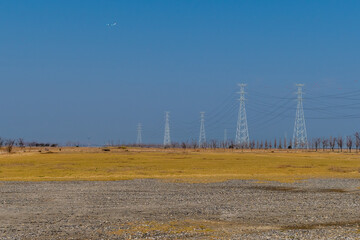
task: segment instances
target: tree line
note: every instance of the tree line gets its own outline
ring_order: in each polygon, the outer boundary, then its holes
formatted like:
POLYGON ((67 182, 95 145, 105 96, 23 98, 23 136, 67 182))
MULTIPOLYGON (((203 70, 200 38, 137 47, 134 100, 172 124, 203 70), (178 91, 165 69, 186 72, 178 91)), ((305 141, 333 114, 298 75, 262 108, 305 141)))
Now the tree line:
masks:
MULTIPOLYGON (((210 149, 224 148, 225 149, 251 149, 249 150, 258 149, 266 150, 271 149, 294 149, 293 144, 291 138, 288 142, 286 138, 276 138, 272 140, 252 140, 248 143, 244 144, 236 144, 233 140, 225 141, 219 141, 214 139, 200 144, 195 140, 183 142, 172 142, 169 146, 164 146, 160 144, 127 144, 127 146, 140 147, 152 147, 159 148, 163 147, 168 148, 199 149, 199 148, 210 149)), ((353 135, 344 136, 332 137, 334 136, 326 137, 319 137, 313 138, 308 141, 308 145, 301 148, 308 149, 314 151, 327 151, 325 150, 335 151, 336 150, 342 152, 345 148, 349 153, 355 148, 356 152, 358 152, 360 148, 360 133, 358 131, 353 135)))
POLYGON ((57 147, 58 145, 59 144, 51 143, 43 143, 34 141, 30 142, 25 142, 23 138, 13 139, 5 139, 0 137, 0 149, 5 149, 6 152, 10 153, 12 152, 14 147, 24 148, 27 147, 57 147))
MULTIPOLYGON (((219 141, 215 139, 210 140, 201 144, 195 140, 179 142, 173 142, 164 148, 199 149, 216 149, 220 148, 229 149, 248 149, 252 150, 257 149, 259 150, 292 149, 293 145, 291 138, 288 142, 286 138, 275 138, 272 140, 252 140, 248 143, 244 144, 236 144, 233 140, 223 141, 219 141)), ((360 149, 360 132, 356 132, 353 135, 333 137, 334 136, 326 137, 319 137, 313 138, 308 141, 308 146, 303 146, 304 149, 308 149, 312 151, 328 151, 326 150, 334 151, 336 150, 340 152, 346 149, 350 153, 354 148, 357 153, 360 149)), ((10 153, 12 152, 14 147, 24 148, 27 147, 58 147, 58 144, 52 143, 46 143, 33 141, 31 142, 25 142, 23 138, 13 139, 5 139, 0 137, 0 149, 10 153)), ((124 144, 127 146, 134 147, 163 148, 163 144, 124 144)), ((108 144, 105 146, 121 146, 116 144, 108 144)), ((73 146, 81 146, 78 142, 73 146)), ((73 144, 65 144, 68 146, 72 146, 73 144)))

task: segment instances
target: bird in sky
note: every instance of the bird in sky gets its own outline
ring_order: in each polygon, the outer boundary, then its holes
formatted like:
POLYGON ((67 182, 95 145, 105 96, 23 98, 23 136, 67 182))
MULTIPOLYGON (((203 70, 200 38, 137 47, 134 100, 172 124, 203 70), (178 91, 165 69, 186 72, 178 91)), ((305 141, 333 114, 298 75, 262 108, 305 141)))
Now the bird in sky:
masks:
POLYGON ((117 25, 117 23, 115 22, 107 24, 105 24, 109 27, 113 27, 117 25))

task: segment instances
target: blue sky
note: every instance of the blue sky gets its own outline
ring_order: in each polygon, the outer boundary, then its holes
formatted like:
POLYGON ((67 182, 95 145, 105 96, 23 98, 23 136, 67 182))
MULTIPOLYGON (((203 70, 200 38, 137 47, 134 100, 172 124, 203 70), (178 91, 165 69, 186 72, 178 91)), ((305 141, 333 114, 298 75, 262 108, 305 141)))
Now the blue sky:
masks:
POLYGON ((360 33, 358 29, 360 1, 144 1, 0 1, 0 90, 1 115, 0 120, 0 136, 6 138, 22 137, 29 141, 33 140, 59 142, 76 141, 102 144, 109 140, 131 142, 136 141, 136 129, 138 121, 143 124, 143 141, 162 143, 164 123, 164 111, 170 111, 172 140, 177 141, 197 139, 199 132, 199 111, 206 111, 205 124, 208 138, 223 138, 224 128, 228 130, 228 137, 234 139, 238 106, 236 100, 237 83, 247 83, 247 110, 250 139, 272 139, 292 135, 296 106, 295 83, 305 83, 304 106, 309 138, 317 136, 347 135, 359 130, 360 111, 359 54, 360 33), (105 24, 117 22, 113 28, 105 24))

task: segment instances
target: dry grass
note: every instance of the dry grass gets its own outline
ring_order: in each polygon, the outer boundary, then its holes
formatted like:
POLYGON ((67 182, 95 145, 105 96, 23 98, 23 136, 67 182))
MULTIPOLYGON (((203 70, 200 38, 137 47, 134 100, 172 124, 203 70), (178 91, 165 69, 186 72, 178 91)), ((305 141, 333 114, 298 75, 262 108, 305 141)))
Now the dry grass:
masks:
POLYGON ((118 230, 109 232, 109 235, 116 235, 129 238, 129 236, 137 236, 143 238, 152 238, 159 235, 174 239, 179 239, 187 237, 194 237, 197 239, 231 239, 231 236, 238 234, 245 233, 250 234, 248 233, 262 232, 272 230, 278 230, 282 231, 293 230, 306 230, 319 229, 333 227, 359 226, 360 222, 358 221, 339 221, 323 223, 319 223, 299 224, 279 226, 271 225, 249 225, 233 221, 213 220, 191 219, 187 219, 183 220, 176 220, 163 222, 155 221, 129 222, 120 225, 118 230))
POLYGON ((178 234, 182 233, 199 234, 204 234, 209 233, 215 231, 211 227, 216 224, 210 221, 183 220, 181 221, 157 222, 158 221, 131 222, 127 223, 120 226, 119 230, 111 233, 118 235, 133 234, 138 233, 152 235, 160 232, 162 234, 178 234))
POLYGON ((150 238, 161 235, 173 239, 181 239, 189 237, 193 237, 197 239, 230 239, 232 235, 240 233, 249 233, 259 231, 267 231, 273 229, 281 229, 280 227, 274 226, 250 226, 230 221, 211 220, 191 219, 187 219, 183 220, 180 220, 164 222, 153 221, 135 222, 129 222, 120 226, 119 230, 108 233, 111 235, 117 235, 129 238, 129 236, 138 236, 142 238, 150 238))
POLYGON ((28 152, 0 155, 0 181, 61 181, 84 180, 119 180, 145 178, 161 179, 192 182, 213 182, 234 179, 247 179, 289 181, 310 178, 359 178, 360 160, 360 154, 351 153, 280 152, 248 152, 219 150, 215 151, 170 150, 148 149, 112 149, 109 153, 97 148, 68 148, 60 152, 56 149, 51 149, 52 154, 41 152, 28 152))

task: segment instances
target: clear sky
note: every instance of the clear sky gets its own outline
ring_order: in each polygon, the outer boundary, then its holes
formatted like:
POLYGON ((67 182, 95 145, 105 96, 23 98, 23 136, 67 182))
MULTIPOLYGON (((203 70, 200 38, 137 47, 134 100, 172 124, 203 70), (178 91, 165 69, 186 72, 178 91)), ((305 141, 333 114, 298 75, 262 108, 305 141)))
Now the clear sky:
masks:
POLYGON ((0 136, 4 138, 15 138, 22 137, 26 140, 49 141, 61 143, 76 141, 102 144, 109 140, 135 142, 137 122, 143 123, 143 142, 162 142, 164 123, 164 111, 171 111, 171 136, 174 141, 197 139, 199 134, 199 111, 206 111, 205 127, 208 139, 215 138, 222 139, 225 127, 230 138, 234 138, 238 105, 236 101, 237 82, 247 83, 247 110, 250 139, 271 139, 275 137, 292 136, 296 106, 295 83, 305 83, 304 105, 309 137, 352 134, 359 129, 360 113, 360 86, 358 80, 360 76, 360 30, 360 1, 205 1, 91 1, 19 1, 0 1, 0 101, 1 107, 0 136), (106 26, 115 22, 115 26, 106 26))

